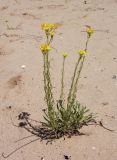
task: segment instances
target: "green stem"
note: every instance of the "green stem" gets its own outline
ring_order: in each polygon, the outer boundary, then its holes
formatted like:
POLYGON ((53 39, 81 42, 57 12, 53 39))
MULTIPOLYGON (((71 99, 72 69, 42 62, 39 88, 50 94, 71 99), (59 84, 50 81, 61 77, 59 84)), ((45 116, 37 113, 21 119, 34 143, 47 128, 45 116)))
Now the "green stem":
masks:
POLYGON ((69 92, 67 102, 68 100, 68 104, 70 102, 72 93, 73 92, 73 88, 75 79, 78 66, 82 57, 81 55, 80 57, 79 57, 74 70, 74 74, 73 74, 71 86, 69 92))
POLYGON ((48 45, 49 43, 49 32, 47 30, 45 33, 46 34, 46 38, 47 40, 46 39, 48 45))
POLYGON ((47 65, 46 63, 47 67, 47 78, 46 76, 47 80, 48 93, 48 97, 50 104, 48 104, 52 106, 50 107, 52 107, 54 103, 52 91, 52 86, 50 74, 50 64, 49 60, 48 53, 46 55, 46 59, 47 65))
POLYGON ((50 73, 50 66, 48 54, 47 52, 44 56, 45 63, 43 64, 45 64, 44 67, 45 72, 44 73, 44 82, 45 94, 46 94, 45 96, 48 108, 48 114, 51 124, 51 125, 54 130, 55 126, 55 113, 53 105, 54 107, 54 101, 52 91, 52 87, 50 73))
POLYGON ((77 77, 74 85, 73 91, 72 100, 74 101, 76 98, 77 91, 78 81, 80 77, 80 76, 83 66, 85 58, 85 56, 83 56, 80 66, 80 67, 77 73, 77 77))
POLYGON ((50 64, 48 58, 48 53, 45 53, 43 54, 44 58, 44 69, 43 73, 44 77, 44 83, 45 97, 47 105, 49 108, 49 110, 51 110, 53 105, 54 105, 54 103, 52 91, 52 87, 50 75, 50 64))
POLYGON ((85 51, 87 51, 88 43, 90 38, 87 34, 87 38, 85 46, 85 51))
POLYGON ((43 54, 44 62, 44 69, 43 73, 44 79, 44 85, 45 97, 46 102, 48 103, 47 100, 47 85, 46 72, 46 54, 43 54))
POLYGON ((62 100, 63 103, 64 99, 64 73, 65 61, 65 57, 63 57, 63 61, 62 70, 62 74, 61 83, 61 87, 60 100, 62 100))
MULTIPOLYGON (((83 66, 85 58, 85 55, 80 57, 83 59, 80 65, 80 67, 77 73, 77 77, 73 88, 73 95, 71 95, 71 99, 74 101, 76 98, 77 91, 78 87, 77 88, 78 84, 78 81, 80 77, 80 76, 83 66)), ((87 51, 88 43, 90 38, 88 35, 87 38, 85 46, 85 51, 87 51)))

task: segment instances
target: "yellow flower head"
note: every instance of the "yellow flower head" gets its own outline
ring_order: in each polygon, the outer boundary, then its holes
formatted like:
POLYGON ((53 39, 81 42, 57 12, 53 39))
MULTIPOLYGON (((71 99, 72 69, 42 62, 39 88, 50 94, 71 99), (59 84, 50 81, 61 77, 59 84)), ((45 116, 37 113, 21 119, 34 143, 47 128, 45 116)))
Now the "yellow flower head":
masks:
POLYGON ((45 24, 41 24, 42 31, 43 30, 47 31, 51 30, 55 30, 57 27, 57 25, 55 24, 49 24, 43 23, 45 24))
POLYGON ((46 53, 50 51, 52 48, 51 49, 50 45, 46 44, 41 44, 40 48, 42 52, 42 53, 46 53))
POLYGON ((88 53, 84 50, 81 50, 77 52, 80 54, 78 55, 83 56, 87 54, 88 53))
POLYGON ((94 29, 90 27, 89 26, 86 30, 87 33, 90 38, 91 36, 94 32, 94 29))
POLYGON ((64 58, 68 57, 68 53, 62 53, 62 54, 64 58))

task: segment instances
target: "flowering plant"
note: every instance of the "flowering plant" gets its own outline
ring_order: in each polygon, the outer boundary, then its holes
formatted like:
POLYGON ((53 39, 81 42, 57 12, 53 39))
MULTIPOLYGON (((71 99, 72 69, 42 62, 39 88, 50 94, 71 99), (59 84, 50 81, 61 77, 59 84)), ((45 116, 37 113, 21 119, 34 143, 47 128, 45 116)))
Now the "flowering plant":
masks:
MULTIPOLYGON (((53 140, 54 139, 59 138, 65 135, 69 136, 69 137, 75 134, 76 135, 81 135, 80 131, 79 131, 84 125, 88 126, 89 124, 93 124, 98 125, 109 131, 115 131, 108 128, 103 125, 102 121, 97 122, 95 119, 95 115, 89 111, 86 106, 81 105, 77 98, 78 83, 85 59, 86 56, 88 52, 87 51, 88 44, 90 39, 94 32, 94 29, 89 26, 87 26, 86 30, 87 38, 86 42, 85 47, 84 49, 78 51, 78 58, 76 63, 75 66, 72 79, 71 78, 71 83, 67 98, 65 101, 64 90, 64 86, 65 66, 66 58, 68 57, 68 53, 62 53, 63 59, 61 77, 61 88, 59 101, 58 99, 56 104, 55 102, 56 102, 54 98, 55 98, 53 94, 53 88, 51 79, 50 62, 49 54, 52 49, 51 45, 54 38, 55 32, 57 28, 57 24, 42 24, 41 27, 45 32, 46 38, 46 43, 40 45, 40 49, 42 53, 43 57, 43 63, 44 61, 43 70, 44 82, 45 100, 47 105, 47 109, 45 110, 44 108, 44 116, 45 122, 41 122, 41 126, 32 124, 35 123, 33 122, 38 123, 39 122, 30 118, 30 114, 26 112, 21 112, 18 116, 18 120, 20 120, 19 124, 20 125, 16 127, 21 127, 25 129, 29 132, 38 137, 38 138, 35 139, 17 148, 13 151, 7 155, 2 154, 3 158, 7 158, 23 147, 39 139, 44 140, 44 139, 48 140, 47 143, 53 140)), ((27 138, 31 136, 29 136, 23 138, 17 141, 25 140, 23 139, 27 138)), ((25 65, 20 67, 25 68, 25 65)), ((15 126, 17 125, 12 124, 15 126)))
POLYGON ((90 122, 94 120, 94 115, 91 113, 89 113, 89 109, 83 106, 78 102, 76 98, 78 87, 78 83, 79 79, 83 66, 85 58, 87 54, 87 48, 89 40, 94 32, 94 29, 90 27, 87 28, 85 32, 87 33, 87 38, 86 42, 85 49, 81 50, 78 51, 78 59, 76 63, 73 75, 71 82, 71 84, 68 95, 67 99, 65 102, 64 95, 64 86, 65 66, 65 62, 68 55, 67 53, 63 53, 63 62, 61 76, 61 88, 60 99, 58 100, 56 105, 53 93, 53 88, 51 78, 50 67, 50 63, 49 54, 52 48, 51 45, 54 38, 55 32, 56 28, 57 30, 57 25, 55 24, 42 24, 41 26, 42 30, 44 30, 46 37, 46 43, 39 46, 43 55, 44 67, 43 75, 44 77, 44 83, 45 99, 47 106, 47 110, 44 110, 45 115, 44 116, 45 122, 42 122, 43 125, 50 128, 55 131, 65 133, 74 133, 74 131, 79 130, 83 125, 87 125, 90 122))

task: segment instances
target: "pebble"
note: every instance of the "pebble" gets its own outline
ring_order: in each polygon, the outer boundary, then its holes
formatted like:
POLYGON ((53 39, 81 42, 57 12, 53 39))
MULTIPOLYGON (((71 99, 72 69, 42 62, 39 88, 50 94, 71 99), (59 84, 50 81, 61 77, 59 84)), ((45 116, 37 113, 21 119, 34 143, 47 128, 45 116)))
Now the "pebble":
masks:
POLYGON ((112 79, 116 79, 117 77, 115 74, 114 76, 113 74, 112 79))
POLYGON ((70 157, 66 155, 64 155, 64 157, 66 160, 70 160, 71 155, 70 157))
POLYGON ((26 68, 26 65, 22 65, 21 68, 24 69, 26 68))
POLYGON ((92 150, 96 150, 96 147, 94 146, 93 145, 92 150))
POLYGON ((104 102, 102 103, 104 106, 110 104, 108 102, 104 102))

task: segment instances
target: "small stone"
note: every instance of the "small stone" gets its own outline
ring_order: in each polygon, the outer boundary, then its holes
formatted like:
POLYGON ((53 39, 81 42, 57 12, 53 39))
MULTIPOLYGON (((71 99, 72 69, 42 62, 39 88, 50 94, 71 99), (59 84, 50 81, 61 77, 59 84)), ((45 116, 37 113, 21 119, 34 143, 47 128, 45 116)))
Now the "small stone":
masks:
POLYGON ((115 74, 114 76, 113 74, 112 79, 116 79, 117 77, 115 74))
POLYGON ((64 157, 66 160, 70 160, 71 155, 70 157, 66 155, 64 155, 64 157))
POLYGON ((102 103, 104 106, 110 104, 108 102, 104 102, 102 103))
POLYGON ((26 65, 22 65, 21 68, 24 69, 26 68, 26 65))
POLYGON ((22 15, 28 15, 28 13, 24 12, 26 13, 22 13, 22 15))
POLYGON ((25 122, 20 122, 19 125, 19 127, 23 127, 27 125, 27 123, 25 122))
POLYGON ((93 145, 92 150, 96 150, 96 147, 94 146, 93 145))
POLYGON ((12 106, 10 105, 6 107, 7 109, 11 110, 12 108, 12 106))
POLYGON ((8 106, 8 107, 10 110, 12 106, 8 106))

